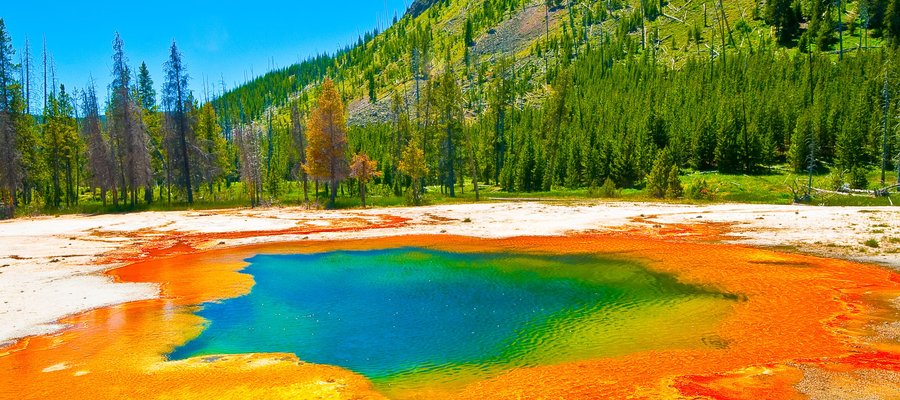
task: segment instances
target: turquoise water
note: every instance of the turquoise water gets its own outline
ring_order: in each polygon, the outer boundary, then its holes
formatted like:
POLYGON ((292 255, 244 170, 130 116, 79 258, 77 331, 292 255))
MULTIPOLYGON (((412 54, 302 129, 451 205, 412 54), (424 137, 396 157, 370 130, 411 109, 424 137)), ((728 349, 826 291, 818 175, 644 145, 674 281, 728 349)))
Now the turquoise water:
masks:
POLYGON ((715 321, 726 312, 734 297, 678 283, 673 277, 649 272, 638 263, 587 256, 556 256, 496 253, 460 254, 413 248, 366 251, 338 251, 318 254, 260 255, 250 258, 244 272, 253 275, 256 283, 249 295, 204 305, 198 313, 209 322, 202 334, 169 354, 170 360, 217 354, 289 352, 308 362, 341 366, 366 376, 382 387, 409 388, 436 383, 463 383, 517 367, 608 356, 655 348, 702 346, 714 332, 715 321))

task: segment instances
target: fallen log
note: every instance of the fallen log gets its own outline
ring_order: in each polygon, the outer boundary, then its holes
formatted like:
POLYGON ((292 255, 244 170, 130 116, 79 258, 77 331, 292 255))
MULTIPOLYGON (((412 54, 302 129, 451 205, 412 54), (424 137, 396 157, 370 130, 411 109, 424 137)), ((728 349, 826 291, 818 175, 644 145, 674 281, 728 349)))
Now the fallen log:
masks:
POLYGON ((661 15, 670 19, 681 23, 686 23, 681 19, 680 19, 674 16, 669 15, 665 13, 661 13, 661 15))
POLYGON ((886 197, 890 198, 890 194, 891 190, 895 190, 899 188, 900 188, 900 184, 897 184, 889 186, 879 189, 877 189, 873 192, 875 192, 875 196, 880 197, 886 197))
POLYGON ((900 188, 900 184, 890 186, 879 189, 869 190, 855 189, 851 189, 847 187, 843 187, 835 191, 833 190, 827 190, 819 188, 811 188, 811 190, 821 193, 823 193, 850 196, 855 194, 862 195, 870 195, 874 197, 889 197, 892 190, 900 188))
POLYGON ((813 191, 820 193, 839 195, 848 196, 852 196, 852 193, 851 193, 840 191, 827 190, 813 187, 814 188, 809 188, 813 191))

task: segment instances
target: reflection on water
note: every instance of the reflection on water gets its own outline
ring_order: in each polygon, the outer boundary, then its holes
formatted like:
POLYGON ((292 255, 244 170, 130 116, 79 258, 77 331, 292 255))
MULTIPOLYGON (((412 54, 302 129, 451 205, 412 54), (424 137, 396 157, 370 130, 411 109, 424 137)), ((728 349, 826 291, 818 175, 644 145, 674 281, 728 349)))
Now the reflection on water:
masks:
POLYGON ((308 362, 341 366, 367 376, 386 392, 408 391, 436 385, 453 387, 519 367, 612 356, 653 349, 725 347, 715 334, 716 323, 733 307, 735 297, 682 284, 667 275, 652 273, 634 262, 586 256, 555 256, 494 253, 459 254, 414 248, 384 250, 342 251, 303 255, 259 255, 250 259, 246 271, 257 281, 249 295, 205 304, 199 314, 209 322, 202 334, 170 354, 170 360, 204 355, 273 352, 289 352, 308 362))

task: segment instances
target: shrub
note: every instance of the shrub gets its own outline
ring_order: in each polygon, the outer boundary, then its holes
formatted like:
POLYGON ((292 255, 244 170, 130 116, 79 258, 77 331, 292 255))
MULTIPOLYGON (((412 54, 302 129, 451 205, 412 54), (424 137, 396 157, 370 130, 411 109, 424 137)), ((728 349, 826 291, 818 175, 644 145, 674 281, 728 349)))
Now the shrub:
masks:
POLYGON ((708 182, 704 179, 700 179, 687 186, 686 197, 690 199, 697 200, 712 200, 714 196, 709 187, 708 182))
POLYGON ((588 193, 590 197, 611 198, 618 197, 619 193, 619 189, 617 188, 615 183, 610 178, 606 178, 602 186, 598 187, 595 185, 593 185, 589 188, 588 193))
MULTIPOLYGON (((669 187, 671 171, 675 164, 668 148, 664 148, 658 155, 650 172, 647 176, 647 190, 650 195, 657 198, 665 198, 669 187)), ((677 167, 675 167, 676 171, 676 179, 677 177, 677 167)))
POLYGON ((683 187, 680 180, 679 175, 679 171, 677 166, 673 165, 670 170, 668 177, 667 183, 666 198, 675 199, 681 197, 683 194, 683 187))
POLYGON ((866 240, 863 244, 871 248, 879 248, 880 246, 879 242, 875 239, 868 239, 870 240, 866 240))
POLYGON ((855 189, 863 189, 863 190, 868 188, 868 183, 867 172, 865 168, 858 167, 851 170, 851 174, 850 181, 851 187, 855 189))
POLYGON ((836 191, 841 191, 845 184, 845 176, 844 178, 845 172, 842 170, 834 170, 831 175, 830 189, 836 191))

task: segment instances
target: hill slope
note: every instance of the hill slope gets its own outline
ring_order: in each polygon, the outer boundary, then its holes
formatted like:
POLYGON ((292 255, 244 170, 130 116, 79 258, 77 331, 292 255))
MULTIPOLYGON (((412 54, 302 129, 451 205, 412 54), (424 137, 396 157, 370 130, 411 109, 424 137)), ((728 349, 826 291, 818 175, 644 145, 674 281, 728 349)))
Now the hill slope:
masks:
MULTIPOLYGON (((676 65, 699 51, 706 51, 716 34, 715 17, 703 15, 708 4, 690 1, 680 7, 665 4, 662 16, 647 17, 642 35, 640 27, 640 3, 622 1, 562 3, 548 8, 542 0, 420 0, 414 2, 404 16, 385 32, 369 32, 354 45, 340 50, 333 56, 323 56, 269 73, 224 94, 216 103, 218 109, 236 119, 241 117, 238 111, 243 103, 244 119, 258 118, 266 107, 284 105, 289 96, 298 94, 327 75, 342 83, 341 88, 346 99, 358 100, 351 109, 351 121, 358 123, 383 120, 389 108, 385 101, 395 89, 413 87, 413 57, 422 59, 419 74, 422 79, 446 68, 448 54, 451 68, 464 69, 467 76, 487 75, 498 58, 513 57, 520 67, 531 65, 543 71, 560 56, 577 57, 577 49, 606 36, 630 35, 640 42, 653 45, 662 58, 676 65), (687 46, 688 31, 705 19, 708 23, 701 27, 699 46, 687 46), (381 102, 370 107, 364 104, 372 97, 381 102), (467 26, 471 41, 467 47, 467 26), (368 93, 374 85, 375 97, 368 93)), ((723 4, 730 26, 748 20, 751 31, 737 40, 733 47, 750 47, 750 37, 769 32, 763 21, 752 21, 749 15, 755 6, 754 0, 735 0, 723 4)))
POLYGON ((284 106, 289 97, 296 96, 327 75, 340 82, 342 92, 350 105, 351 124, 387 121, 390 113, 390 99, 394 91, 400 91, 409 100, 414 94, 414 66, 421 81, 449 67, 461 72, 472 82, 491 74, 492 67, 500 58, 514 58, 517 70, 533 70, 528 79, 548 81, 548 71, 560 63, 560 58, 577 59, 580 50, 610 38, 631 37, 639 46, 627 51, 649 53, 661 64, 677 68, 690 58, 719 56, 723 52, 747 51, 788 46, 793 49, 815 49, 820 43, 830 51, 837 51, 838 26, 835 15, 840 15, 845 27, 844 46, 849 52, 863 46, 879 46, 885 5, 883 1, 843 3, 844 13, 827 9, 831 30, 810 30, 816 19, 804 16, 818 11, 807 6, 791 8, 795 27, 792 34, 779 36, 783 29, 767 25, 766 21, 779 22, 766 3, 753 0, 689 0, 677 2, 629 0, 590 1, 536 0, 415 0, 401 19, 385 31, 367 33, 354 45, 340 50, 333 56, 323 56, 267 74, 224 94, 216 103, 218 109, 233 119, 256 119, 268 106, 284 106), (865 22, 873 29, 863 30, 861 12, 873 15, 865 22))
MULTIPOLYGON (((862 30, 852 15, 861 4, 851 3, 842 14, 828 2, 814 2, 808 11, 789 4, 790 21, 774 20, 779 26, 767 26, 761 15, 774 12, 750 0, 722 2, 688 0, 681 4, 616 1, 441 0, 419 14, 409 13, 384 32, 372 32, 341 52, 268 74, 217 99, 217 108, 227 121, 259 119, 265 111, 271 147, 295 151, 303 129, 296 118, 311 107, 322 77, 332 77, 349 108, 350 152, 365 152, 378 162, 384 176, 379 182, 399 196, 410 184, 398 168, 405 149, 415 147, 423 151, 428 172, 423 181, 453 195, 467 180, 490 183, 508 191, 525 192, 587 188, 593 193, 614 193, 615 187, 646 188, 654 197, 682 197, 679 175, 684 169, 717 170, 728 173, 760 173, 774 164, 788 164, 797 171, 832 169, 834 189, 848 182, 861 186, 869 167, 892 164, 896 138, 882 129, 883 106, 880 96, 886 75, 890 87, 896 86, 900 61, 891 49, 867 51, 892 32, 868 19, 870 29, 862 30), (840 45, 854 54, 837 63, 840 45), (841 15, 848 30, 841 34, 835 15, 841 15)), ((290 179, 302 174, 298 158, 272 163, 273 176, 290 179)), ((715 195, 701 180, 687 190, 691 197, 715 195)), ((898 103, 889 98, 889 111, 898 103)))

